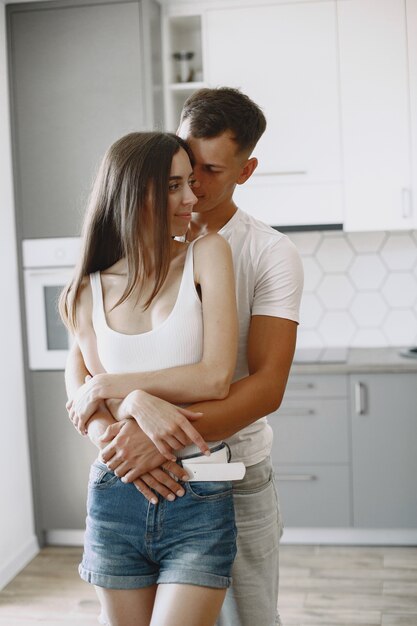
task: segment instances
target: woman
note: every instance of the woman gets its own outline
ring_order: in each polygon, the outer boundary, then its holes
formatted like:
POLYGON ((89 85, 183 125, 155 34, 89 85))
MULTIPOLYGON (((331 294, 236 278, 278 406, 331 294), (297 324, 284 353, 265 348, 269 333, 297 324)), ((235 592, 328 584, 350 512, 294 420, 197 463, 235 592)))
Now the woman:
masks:
MULTIPOLYGON (((175 135, 160 133, 131 133, 112 145, 105 156, 96 180, 83 231, 83 250, 74 278, 61 296, 61 314, 76 338, 90 373, 165 370, 172 368, 172 380, 166 376, 167 393, 171 386, 184 403, 191 401, 196 392, 203 398, 217 397, 219 391, 206 375, 211 370, 223 382, 222 395, 231 382, 236 360, 237 328, 232 261, 228 245, 219 235, 209 235, 190 244, 174 239, 186 233, 193 206, 197 200, 193 193, 192 156, 186 144, 175 135)), ((236 549, 233 504, 230 482, 202 482, 184 483, 185 495, 170 502, 161 498, 153 506, 130 484, 125 484, 99 460, 92 465, 89 484, 87 526, 83 561, 79 569, 82 578, 95 585, 110 626, 185 626, 189 625, 210 626, 214 625, 230 581, 230 572, 236 549)), ((153 396, 139 392, 123 403, 125 413, 133 410, 139 425, 166 457, 171 458, 180 450, 182 457, 201 455, 209 449, 191 423, 199 415, 167 403, 167 410, 157 417, 151 409, 153 396)), ((208 444, 213 451, 221 450, 221 443, 208 444)))

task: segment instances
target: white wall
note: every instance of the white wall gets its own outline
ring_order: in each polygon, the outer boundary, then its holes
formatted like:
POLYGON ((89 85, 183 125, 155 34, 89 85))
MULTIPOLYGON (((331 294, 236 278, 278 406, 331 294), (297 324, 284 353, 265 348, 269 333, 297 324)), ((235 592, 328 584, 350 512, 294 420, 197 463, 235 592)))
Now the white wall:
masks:
POLYGON ((0 1, 0 109, 1 113, 0 120, 0 260, 2 304, 0 310, 0 469, 1 482, 0 499, 1 504, 0 525, 0 589, 12 579, 38 552, 38 543, 35 535, 26 414, 19 296, 12 172, 7 69, 5 6, 0 1))

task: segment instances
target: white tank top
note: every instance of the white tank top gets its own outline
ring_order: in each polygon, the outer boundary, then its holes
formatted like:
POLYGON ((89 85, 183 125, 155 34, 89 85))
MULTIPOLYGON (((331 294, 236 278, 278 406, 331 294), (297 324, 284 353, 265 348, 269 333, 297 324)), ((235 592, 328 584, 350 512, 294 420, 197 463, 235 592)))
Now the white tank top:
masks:
POLYGON ((108 326, 105 315, 100 272, 90 274, 93 304, 92 321, 97 340, 98 357, 105 370, 109 373, 152 371, 178 366, 196 363, 201 360, 203 351, 203 328, 202 305, 194 283, 193 258, 193 242, 187 249, 182 278, 176 302, 171 312, 162 324, 150 331, 138 334, 126 334, 115 331, 108 326))

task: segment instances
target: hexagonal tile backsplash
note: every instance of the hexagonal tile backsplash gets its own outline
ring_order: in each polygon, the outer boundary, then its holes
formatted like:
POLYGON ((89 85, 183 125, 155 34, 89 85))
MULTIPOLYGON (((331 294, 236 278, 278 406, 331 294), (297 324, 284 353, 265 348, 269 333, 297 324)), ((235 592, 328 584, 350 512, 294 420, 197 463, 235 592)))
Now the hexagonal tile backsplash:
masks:
POLYGON ((301 311, 301 320, 298 337, 298 347, 331 346, 365 347, 408 346, 417 345, 417 230, 412 233, 406 232, 345 233, 337 231, 314 231, 288 234, 297 247, 302 257, 305 275, 305 285, 301 311))

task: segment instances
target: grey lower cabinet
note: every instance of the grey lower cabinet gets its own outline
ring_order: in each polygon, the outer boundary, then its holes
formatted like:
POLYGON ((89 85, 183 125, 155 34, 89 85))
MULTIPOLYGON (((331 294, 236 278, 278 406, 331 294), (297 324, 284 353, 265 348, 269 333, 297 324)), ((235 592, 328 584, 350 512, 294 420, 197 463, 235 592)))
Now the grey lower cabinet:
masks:
POLYGON ((354 526, 365 528, 417 528, 417 373, 390 374, 380 374, 350 375, 351 420, 352 434, 352 465, 354 526))
POLYGON ((347 399, 348 393, 347 378, 343 375, 290 376, 285 397, 279 410, 268 420, 274 431, 272 458, 278 482, 278 489, 284 523, 288 527, 345 527, 350 525, 352 517, 350 471, 349 421, 347 399))
POLYGON ((35 426, 31 443, 33 465, 35 502, 37 509, 37 524, 41 541, 50 540, 51 531, 61 531, 83 530, 85 526, 87 489, 90 465, 97 455, 97 450, 87 437, 80 436, 69 421, 65 407, 66 397, 63 372, 33 372, 30 383, 31 415, 35 426))
POLYGON ((284 522, 287 527, 375 529, 417 529, 417 373, 366 373, 362 374, 337 374, 291 375, 284 400, 279 410, 269 418, 274 434, 272 458, 278 482, 278 489, 284 522))

